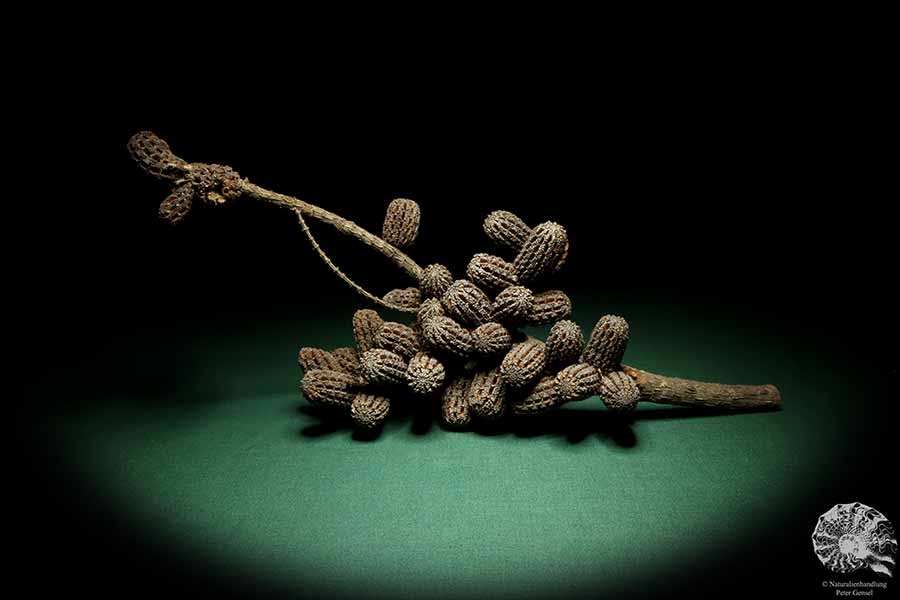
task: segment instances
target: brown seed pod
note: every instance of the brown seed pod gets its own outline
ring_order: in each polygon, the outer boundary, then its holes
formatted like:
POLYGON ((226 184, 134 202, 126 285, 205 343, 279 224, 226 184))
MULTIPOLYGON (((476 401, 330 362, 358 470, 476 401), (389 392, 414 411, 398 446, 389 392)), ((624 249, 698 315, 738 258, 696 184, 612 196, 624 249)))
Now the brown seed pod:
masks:
POLYGON ((375 339, 375 346, 378 348, 389 350, 399 355, 405 359, 409 359, 421 349, 419 337, 414 330, 407 326, 396 322, 384 322, 375 339))
POLYGON ((615 371, 608 374, 602 378, 599 387, 599 393, 608 409, 619 412, 623 412, 633 410, 636 406, 640 398, 640 390, 634 380, 624 372, 620 371, 615 371))
POLYGON ((545 376, 534 386, 528 394, 523 397, 518 398, 510 403, 510 407, 512 414, 520 416, 528 416, 543 413, 561 404, 561 400, 557 388, 555 376, 545 376))
POLYGON ((613 315, 605 315, 599 319, 582 354, 581 360, 593 365, 603 375, 619 370, 629 338, 629 327, 627 322, 624 318, 613 315))
POLYGON ((496 321, 513 325, 523 324, 531 312, 533 307, 534 299, 532 292, 527 288, 520 286, 512 286, 499 293, 495 299, 493 306, 493 314, 496 321))
POLYGON ((390 291, 383 296, 383 300, 389 304, 404 308, 418 308, 421 303, 420 292, 418 288, 412 287, 396 289, 390 291))
POLYGON ((359 393, 353 399, 351 405, 351 415, 355 425, 361 429, 369 430, 374 429, 383 424, 390 410, 390 400, 384 397, 371 394, 359 393))
POLYGON ((527 318, 527 324, 534 326, 541 325, 554 322, 571 316, 572 305, 570 300, 566 294, 559 290, 550 290, 534 295, 533 300, 533 306, 527 318))
POLYGON ((360 374, 360 361, 358 352, 355 348, 343 347, 332 350, 331 353, 337 360, 340 366, 339 370, 349 374, 359 376, 360 374))
POLYGON ((298 355, 298 362, 302 370, 306 372, 317 369, 322 370, 326 370, 343 371, 340 363, 335 356, 325 350, 309 347, 300 348, 298 355))
POLYGON ((546 365, 547 356, 545 346, 541 341, 534 338, 529 338, 524 342, 514 345, 504 358, 500 366, 500 372, 507 385, 512 388, 524 388, 537 379, 543 371, 546 365))
POLYGON ((570 320, 561 320, 554 324, 550 331, 545 343, 547 349, 549 370, 555 372, 575 362, 582 353, 584 346, 584 340, 581 328, 574 322, 570 320))
POLYGON ((427 395, 436 392, 443 384, 446 374, 444 366, 435 358, 423 352, 419 352, 410 360, 406 373, 407 383, 410 389, 414 392, 421 395, 427 395))
POLYGON ((189 184, 183 184, 176 187, 160 205, 158 213, 161 218, 173 225, 177 224, 185 218, 191 209, 193 201, 194 193, 189 184))
POLYGON ((489 371, 480 371, 475 373, 468 392, 467 400, 470 411, 476 416, 485 420, 496 420, 502 416, 505 408, 504 403, 506 396, 506 385, 500 374, 499 368, 495 368, 489 371))
POLYGON ((531 229, 516 215, 507 211, 494 211, 489 214, 484 221, 483 228, 488 237, 496 243, 515 252, 519 251, 531 233, 531 229))
POLYGON ((143 131, 132 136, 127 144, 127 148, 131 156, 143 170, 159 178, 174 180, 182 178, 188 169, 188 163, 172 153, 167 143, 151 132, 143 131))
POLYGON ((369 309, 362 309, 355 312, 353 319, 353 333, 360 352, 365 352, 375 347, 375 339, 383 324, 383 321, 376 311, 369 309))
POLYGON ((465 329, 450 317, 435 317, 430 319, 424 324, 423 333, 426 343, 432 349, 464 358, 468 357, 472 351, 472 337, 470 332, 465 329))
POLYGON ((557 389, 561 402, 582 400, 596 394, 599 387, 601 378, 597 370, 588 363, 576 363, 565 368, 556 375, 557 389))
POLYGON ((383 226, 383 239, 391 245, 401 248, 409 246, 414 242, 418 232, 420 221, 420 206, 415 202, 408 199, 395 199, 388 206, 383 226))
POLYGON ((440 316, 446 316, 440 300, 436 298, 429 298, 424 300, 418 309, 416 322, 420 328, 424 329, 424 325, 429 319, 440 316))
POLYGON ((523 283, 528 283, 550 273, 554 272, 565 252, 567 244, 567 235, 565 229, 557 223, 547 222, 541 224, 534 228, 516 257, 514 264, 519 281, 523 283))
POLYGON ((452 428, 462 428, 467 426, 471 421, 471 416, 468 405, 468 393, 472 379, 461 375, 456 377, 451 380, 445 389, 442 396, 441 415, 443 422, 452 428))
POLYGON ((470 281, 461 279, 453 282, 442 298, 442 303, 447 314, 456 319, 461 323, 470 326, 477 326, 485 322, 490 321, 493 310, 491 302, 485 293, 470 281))
POLYGON ((186 174, 186 178, 191 186, 195 196, 214 204, 221 204, 228 200, 236 198, 242 193, 242 181, 238 173, 228 166, 214 164, 194 163, 186 174))
POLYGON ((360 360, 361 372, 362 376, 367 382, 375 384, 400 384, 406 381, 406 363, 401 356, 388 350, 376 348, 362 353, 360 360))
POLYGON ((514 265, 496 256, 482 253, 474 254, 468 265, 466 272, 469 279, 485 290, 502 290, 518 283, 514 265))
POLYGON ((301 385, 301 390, 308 401, 313 404, 337 408, 349 408, 357 389, 365 383, 358 378, 338 371, 315 369, 307 372, 303 378, 301 385))
POLYGON ((426 298, 441 298, 453 282, 453 278, 451 272, 444 266, 440 264, 432 264, 423 269, 419 281, 420 287, 423 294, 426 298))
POLYGON ((482 325, 472 331, 473 348, 476 353, 485 357, 498 355, 507 352, 511 347, 513 343, 513 339, 509 330, 501 324, 494 322, 490 322, 482 325))

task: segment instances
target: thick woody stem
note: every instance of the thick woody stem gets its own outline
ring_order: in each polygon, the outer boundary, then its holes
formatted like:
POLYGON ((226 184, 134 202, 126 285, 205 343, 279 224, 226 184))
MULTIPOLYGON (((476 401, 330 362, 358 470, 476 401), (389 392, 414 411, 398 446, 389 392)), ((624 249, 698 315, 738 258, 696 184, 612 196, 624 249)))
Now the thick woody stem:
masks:
POLYGON ((243 192, 248 196, 292 209, 300 213, 331 225, 343 233, 355 238, 381 253, 405 271, 418 282, 423 269, 411 258, 397 248, 352 222, 331 212, 293 197, 271 191, 246 181, 243 185, 243 192))
POLYGON ((730 410, 778 408, 781 404, 781 396, 779 390, 773 385, 730 385, 695 381, 659 375, 623 365, 624 372, 634 379, 641 393, 640 401, 715 409, 730 410))

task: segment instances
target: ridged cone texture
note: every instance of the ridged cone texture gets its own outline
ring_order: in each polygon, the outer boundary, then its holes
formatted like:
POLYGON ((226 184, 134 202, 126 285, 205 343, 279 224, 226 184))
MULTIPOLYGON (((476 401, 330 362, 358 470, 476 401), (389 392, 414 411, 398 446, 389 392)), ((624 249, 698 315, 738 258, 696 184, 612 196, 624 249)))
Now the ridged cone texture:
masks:
POLYGON ((472 331, 473 348, 476 353, 484 357, 500 355, 509 351, 513 343, 513 339, 512 335, 508 329, 500 323, 492 322, 481 325, 472 331))
POLYGON ((399 198, 392 201, 388 206, 383 226, 383 239, 390 244, 399 248, 409 247, 415 240, 419 229, 421 214, 419 205, 413 200, 399 198))
POLYGON ((571 320, 561 320, 553 325, 545 342, 548 358, 548 370, 555 372, 576 362, 579 358, 584 348, 584 339, 581 327, 571 320))
POLYGON ((485 290, 499 291, 518 283, 514 265, 494 255, 480 253, 474 255, 467 267, 466 274, 470 280, 485 290))
POLYGON ((431 348, 438 351, 448 353, 461 358, 466 358, 473 352, 472 334, 450 317, 435 317, 424 323, 423 334, 427 345, 431 348))
POLYGON ((528 394, 513 401, 510 405, 511 413, 515 415, 524 416, 528 416, 543 413, 561 404, 560 396, 557 390, 556 376, 546 376, 541 378, 528 394))
POLYGON ((559 224, 552 222, 546 222, 535 227, 517 255, 514 263, 518 279, 521 283, 526 284, 554 272, 557 268, 566 251, 568 240, 565 229, 559 224))
POLYGON ((387 418, 390 408, 390 402, 388 398, 371 394, 359 393, 353 399, 351 405, 351 416, 356 426, 361 429, 366 430, 374 429, 382 425, 387 418))
POLYGON ((369 309, 362 309, 355 312, 353 319, 353 332, 359 351, 363 353, 375 347, 375 339, 383 324, 383 321, 376 311, 369 309))
POLYGON ((532 311, 534 303, 534 295, 529 289, 522 286, 511 286, 498 294, 494 301, 493 308, 493 319, 499 322, 515 325, 524 324, 527 320, 532 311))
POLYGON ((415 287, 408 287, 391 290, 384 295, 382 299, 389 304, 400 307, 414 309, 419 307, 421 303, 420 290, 415 287))
POLYGON ((472 417, 469 410, 468 401, 468 393, 472 379, 463 375, 459 375, 450 380, 442 395, 441 412, 441 417, 444 423, 452 428, 464 428, 470 424, 472 417))
POLYGON ((329 352, 322 349, 309 347, 300 348, 298 355, 298 362, 301 368, 304 372, 319 369, 339 371, 343 371, 340 361, 333 355, 329 352))
POLYGON ((420 276, 419 282, 422 295, 426 298, 441 298, 453 282, 453 278, 451 272, 444 266, 440 264, 432 264, 424 268, 420 276))
POLYGON ((313 404, 336 408, 349 408, 358 388, 365 383, 358 378, 339 371, 316 369, 307 372, 303 378, 301 385, 302 392, 309 402, 313 404))
POLYGON ((566 402, 582 400, 596 394, 600 385, 601 377, 596 368, 586 363, 577 363, 564 368, 556 375, 557 389, 561 402, 566 402))
POLYGON ((462 324, 469 326, 477 326, 491 320, 493 309, 490 299, 478 286, 467 280, 455 280, 442 297, 442 302, 445 312, 462 324))
POLYGON ((565 293, 559 290, 550 290, 534 295, 532 308, 527 317, 527 324, 534 326, 549 324, 571 316, 572 306, 571 301, 565 293))
POLYGON ((524 342, 514 345, 501 362, 500 371, 503 379, 510 388, 523 388, 537 380, 545 368, 547 357, 545 345, 539 340, 530 338, 524 342))
POLYGON ((624 412, 632 410, 636 407, 641 395, 640 390, 634 380, 624 372, 620 371, 615 371, 604 376, 601 380, 599 388, 599 393, 608 409, 618 412, 624 412))
POLYGON ((624 318, 614 315, 605 315, 599 319, 595 326, 582 354, 582 361, 593 365, 603 375, 619 370, 627 345, 629 337, 629 327, 627 322, 624 318))
POLYGON ((361 374, 366 381, 373 384, 405 384, 407 364, 401 356, 388 350, 376 348, 363 353, 360 358, 361 374))
POLYGON ((429 395, 439 390, 443 384, 446 377, 446 371, 444 366, 439 360, 424 352, 420 352, 413 357, 409 362, 406 374, 408 387, 417 394, 422 395, 429 395))
POLYGON ((377 334, 374 345, 378 348, 389 350, 399 355, 405 359, 409 359, 421 350, 420 339, 417 333, 410 327, 397 322, 385 321, 377 334))
POLYGON ((479 371, 474 374, 468 393, 468 407, 477 418, 490 421, 498 419, 503 415, 505 408, 504 403, 506 396, 506 384, 500 375, 499 368, 495 368, 488 371, 479 371))
POLYGON ((487 236, 495 243, 517 253, 531 234, 531 230, 522 219, 508 211, 497 210, 490 213, 484 221, 483 228, 487 236))

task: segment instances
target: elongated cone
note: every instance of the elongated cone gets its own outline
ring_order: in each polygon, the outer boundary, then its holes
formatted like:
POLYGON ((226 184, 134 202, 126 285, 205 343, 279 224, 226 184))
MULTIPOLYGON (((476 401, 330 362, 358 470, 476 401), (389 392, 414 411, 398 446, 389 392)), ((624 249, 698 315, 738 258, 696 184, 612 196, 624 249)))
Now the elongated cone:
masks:
POLYGON ((361 371, 363 378, 368 382, 374 384, 401 384, 405 382, 407 365, 401 356, 388 350, 376 348, 365 352, 360 356, 361 371))
POLYGON ((472 353, 473 345, 471 333, 465 329, 450 317, 435 317, 430 319, 424 324, 423 333, 426 343, 430 348, 462 358, 466 358, 472 353))
POLYGON ((550 372, 557 372, 563 368, 576 362, 583 351, 584 345, 584 340, 581 328, 574 322, 570 320, 561 320, 553 325, 545 342, 548 358, 547 367, 550 372))
POLYGON ((475 373, 468 393, 468 405, 473 414, 482 420, 496 420, 504 414, 504 401, 506 397, 506 385, 500 375, 499 368, 495 368, 489 371, 480 371, 475 373))
POLYGON ((599 392, 604 402, 608 409, 619 412, 624 412, 632 410, 635 408, 640 398, 640 390, 634 380, 625 373, 621 371, 615 371, 604 376, 600 383, 599 392))
POLYGON ((527 317, 527 323, 532 326, 543 325, 564 319, 570 316, 572 308, 571 302, 567 295, 563 292, 558 290, 550 290, 534 295, 532 308, 527 317))
POLYGON ((491 301, 483 291, 470 281, 466 280, 456 280, 442 297, 443 307, 448 314, 462 324, 470 326, 477 326, 491 320, 493 309, 491 301))
POLYGON ((398 199, 392 201, 387 208, 385 220, 383 226, 383 239, 390 244, 400 248, 408 247, 415 241, 419 228, 421 212, 418 204, 410 199, 398 199))
POLYGON ((443 384, 446 376, 446 372, 442 363, 435 358, 423 352, 419 352, 410 360, 406 374, 408 387, 417 394, 422 395, 427 395, 436 392, 443 384))
POLYGON ((338 371, 319 369, 307 371, 301 383, 301 390, 308 401, 313 404, 336 408, 349 408, 358 388, 364 384, 361 379, 338 371))
POLYGON ((556 376, 545 376, 536 384, 528 394, 513 401, 510 404, 511 413, 518 416, 527 416, 539 414, 547 411, 561 404, 562 402, 557 389, 556 376))
POLYGON ((585 399, 597 393, 601 380, 598 370, 586 363, 577 363, 564 368, 556 375, 557 387, 561 402, 567 402, 585 399))
POLYGON ((471 382, 471 378, 461 375, 452 379, 445 389, 442 396, 441 417, 444 423, 452 428, 463 428, 469 425, 472 419, 469 409, 467 396, 471 382))
POLYGON ((566 251, 568 240, 565 229, 557 223, 547 222, 541 224, 534 228, 515 259, 515 265, 516 273, 520 283, 525 284, 540 278, 555 271, 566 251))
POLYGON ((473 348, 476 353, 483 357, 487 357, 499 355, 507 352, 511 347, 513 343, 513 339, 509 330, 499 323, 494 322, 490 322, 482 325, 472 331, 473 348))
POLYGON ((486 290, 502 290, 518 283, 514 265, 499 257, 488 254, 479 253, 474 255, 466 270, 467 277, 477 285, 486 290))
POLYGON ((412 287, 404 288, 391 290, 383 296, 383 300, 389 304, 404 308, 418 308, 421 303, 420 292, 418 288, 412 287))
POLYGON ((599 319, 582 354, 581 360, 593 365, 603 375, 619 370, 629 338, 629 327, 627 322, 624 318, 613 315, 605 315, 599 319))
POLYGON ((375 347, 375 339, 383 324, 383 321, 376 311, 369 309, 360 309, 354 314, 353 321, 353 329, 354 337, 357 343, 359 351, 363 353, 375 347))
POLYGON ((356 426, 361 429, 368 430, 374 429, 383 424, 390 410, 390 402, 388 398, 371 394, 360 393, 355 396, 351 404, 351 416, 356 426))
POLYGON ((512 388, 523 388, 536 381, 545 368, 547 357, 545 345, 541 341, 534 338, 529 338, 524 342, 514 345, 501 362, 500 369, 501 376, 508 386, 512 388))
POLYGON ((524 324, 527 320, 532 311, 534 304, 534 298, 532 292, 527 288, 520 286, 512 286, 499 293, 495 299, 493 307, 493 319, 499 322, 512 325, 517 325, 524 324))
POLYGON ((340 366, 339 370, 352 375, 360 376, 360 364, 359 353, 355 348, 341 347, 331 351, 331 353, 337 360, 340 366))
POLYGON ((166 142, 151 132, 143 131, 132 136, 127 145, 129 153, 142 169, 158 178, 174 180, 182 178, 187 171, 188 163, 173 154, 166 142))
POLYGON ((376 347, 392 351, 407 360, 417 353, 421 349, 419 336, 409 327, 400 323, 385 321, 376 337, 375 342, 376 347))
POLYGON ((300 348, 298 355, 298 361, 301 368, 304 372, 319 369, 342 371, 340 361, 330 353, 321 349, 309 347, 300 348))
POLYGON ((423 269, 419 281, 421 291, 425 298, 441 298, 453 282, 453 278, 451 272, 444 266, 440 264, 432 264, 423 269))
POLYGON ((187 215, 190 211, 193 203, 194 196, 194 192, 189 184, 183 184, 174 188, 172 191, 160 205, 158 213, 161 218, 173 225, 180 223, 187 215))
POLYGON ((435 298, 429 298, 424 300, 418 309, 416 322, 419 328, 424 330, 425 324, 428 320, 434 317, 445 316, 445 312, 439 299, 435 298))
POLYGON ((484 221, 483 228, 488 237, 496 243, 515 252, 519 251, 531 233, 531 229, 521 219, 511 212, 501 210, 491 212, 484 221))

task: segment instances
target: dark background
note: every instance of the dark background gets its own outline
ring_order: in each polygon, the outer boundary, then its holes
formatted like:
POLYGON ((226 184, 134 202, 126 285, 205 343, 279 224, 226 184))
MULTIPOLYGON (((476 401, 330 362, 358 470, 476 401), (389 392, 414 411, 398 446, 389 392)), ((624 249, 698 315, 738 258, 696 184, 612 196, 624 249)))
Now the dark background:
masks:
MULTIPOLYGON (((887 153, 886 108, 877 68, 838 51, 770 47, 760 44, 723 53, 714 47, 641 55, 632 47, 594 57, 587 46, 553 60, 527 56, 522 65, 503 58, 481 61, 479 70, 456 66, 452 51, 438 61, 422 60, 400 73, 364 53, 335 65, 311 53, 281 70, 264 61, 241 63, 199 54, 185 60, 115 65, 68 59, 51 86, 59 92, 28 147, 42 169, 30 186, 43 191, 21 205, 27 227, 8 224, 11 238, 23 236, 12 270, 24 292, 18 322, 22 377, 39 382, 56 364, 85 362, 120 339, 160 335, 186 327, 215 328, 288 314, 317 315, 354 299, 306 245, 295 219, 280 209, 239 201, 224 207, 197 206, 185 222, 173 228, 155 217, 168 187, 141 172, 129 159, 124 144, 135 131, 153 129, 187 160, 228 164, 257 184, 311 201, 378 232, 386 205, 394 197, 414 198, 423 206, 421 237, 412 255, 423 264, 442 261, 459 274, 481 241, 480 222, 490 209, 511 209, 533 224, 550 218, 567 226, 574 251, 558 287, 576 294, 599 289, 675 311, 691 305, 766 320, 796 342, 845 350, 869 404, 858 410, 893 416, 896 380, 895 216, 895 160, 887 153)), ((54 405, 29 406, 16 438, 23 485, 12 521, 19 551, 15 567, 36 590, 148 597, 182 592, 243 595, 263 591, 142 540, 122 516, 64 468, 54 448, 30 434, 29 424, 54 405)), ((782 537, 724 554, 702 574, 673 574, 671 581, 648 583, 644 593, 804 590, 831 576, 811 556, 808 523, 785 514, 782 537)), ((897 497, 884 473, 895 424, 887 418, 872 423, 866 436, 847 440, 847 465, 836 467, 834 479, 810 484, 824 511, 836 502, 859 500, 898 520, 897 497)), ((331 256, 368 286, 383 292, 405 281, 385 260, 312 224, 331 256)))

